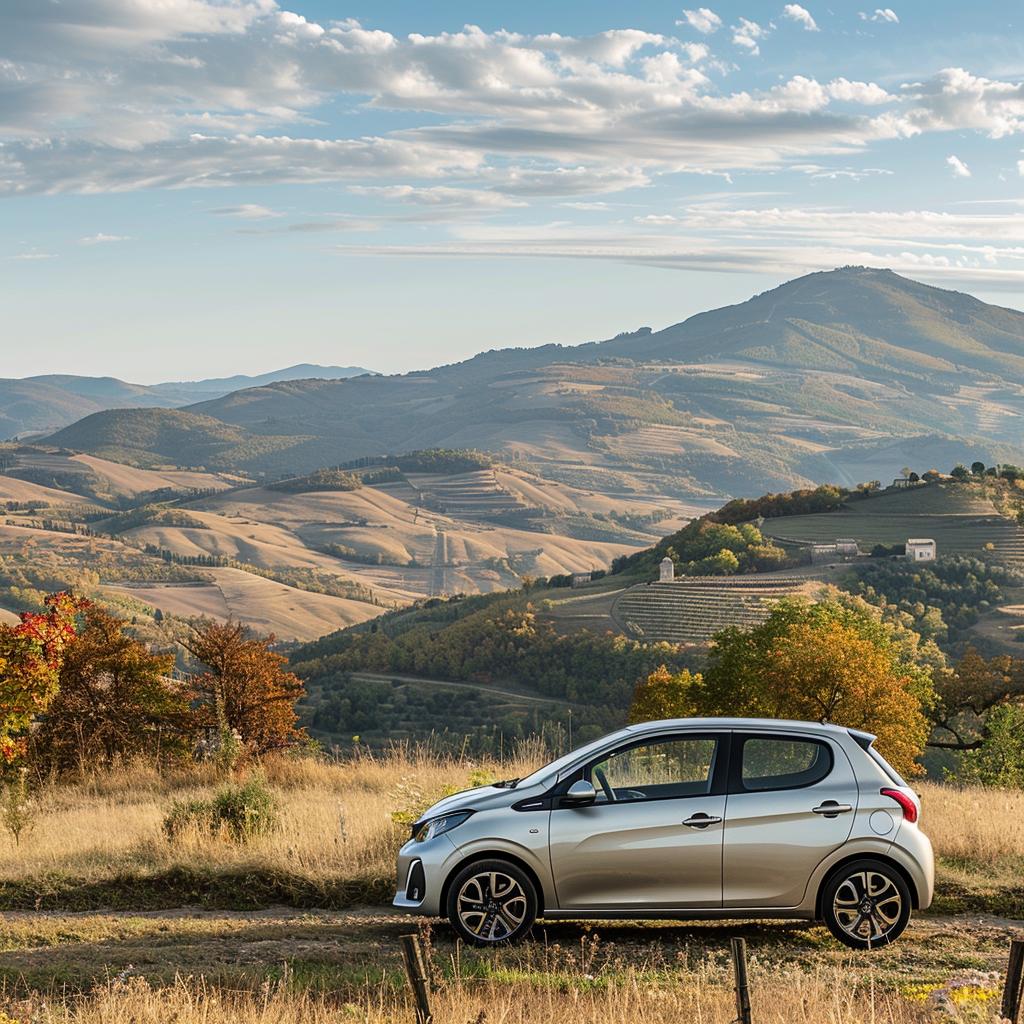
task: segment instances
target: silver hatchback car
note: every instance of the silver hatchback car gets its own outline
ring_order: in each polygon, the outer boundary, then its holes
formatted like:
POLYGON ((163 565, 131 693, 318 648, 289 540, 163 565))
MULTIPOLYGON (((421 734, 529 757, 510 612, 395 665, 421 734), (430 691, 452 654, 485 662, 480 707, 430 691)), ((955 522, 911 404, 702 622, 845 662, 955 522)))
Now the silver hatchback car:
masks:
POLYGON ((912 909, 927 909, 933 896, 934 869, 931 843, 917 825, 921 807, 917 795, 872 746, 874 736, 832 725, 774 720, 704 718, 652 722, 628 727, 571 752, 524 778, 466 791, 438 802, 412 827, 412 835, 399 852, 395 906, 410 913, 446 917, 464 940, 482 945, 514 941, 525 935, 540 915, 562 918, 788 918, 823 920, 839 941, 861 950, 892 943, 905 929, 912 909))

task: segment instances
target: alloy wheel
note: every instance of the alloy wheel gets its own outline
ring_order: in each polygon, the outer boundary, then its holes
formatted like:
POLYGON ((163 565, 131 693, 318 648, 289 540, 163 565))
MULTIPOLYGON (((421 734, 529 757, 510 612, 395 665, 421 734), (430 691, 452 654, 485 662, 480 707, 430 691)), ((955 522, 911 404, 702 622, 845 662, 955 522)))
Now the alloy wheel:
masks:
POLYGON ((518 880, 500 871, 485 871, 469 877, 460 887, 456 900, 456 908, 459 920, 464 929, 482 942, 500 942, 506 939, 522 925, 526 917, 528 906, 527 896, 518 880))
POLYGON ((838 885, 833 900, 833 915, 838 926, 853 939, 870 945, 885 942, 901 920, 904 905, 902 894, 892 879, 879 871, 862 870, 849 875, 838 885))

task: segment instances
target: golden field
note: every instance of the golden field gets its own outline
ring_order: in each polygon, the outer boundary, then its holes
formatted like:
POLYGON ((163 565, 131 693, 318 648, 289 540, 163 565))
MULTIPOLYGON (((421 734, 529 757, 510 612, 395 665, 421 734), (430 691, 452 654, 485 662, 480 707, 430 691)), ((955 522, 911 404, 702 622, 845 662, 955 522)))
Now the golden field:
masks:
POLYGON ((935 911, 917 917, 901 941, 870 956, 852 953, 811 923, 545 922, 528 943, 509 949, 478 951, 456 945, 446 929, 388 914, 395 848, 407 831, 402 821, 443 793, 489 778, 522 775, 545 755, 531 746, 503 765, 439 756, 413 747, 382 754, 360 753, 339 764, 304 758, 269 758, 261 769, 278 802, 282 827, 243 846, 190 832, 170 842, 160 826, 173 801, 209 796, 225 781, 211 766, 164 773, 139 763, 40 788, 33 830, 17 845, 5 834, 0 843, 0 1024, 145 1024, 168 1021, 180 1024, 290 1024, 347 1021, 412 1023, 398 940, 401 933, 420 928, 435 978, 434 1008, 437 1024, 582 1022, 604 1024, 622 1021, 723 1024, 734 1019, 728 946, 731 935, 743 935, 749 944, 755 1020, 775 1024, 919 1024, 935 1020, 994 1022, 1009 936, 1024 933, 1017 907, 1024 846, 1024 793, 955 788, 923 782, 924 822, 940 857, 940 894, 935 911))
MULTIPOLYGON (((412 817, 446 792, 455 792, 482 781, 525 775, 548 756, 531 745, 503 764, 435 755, 423 748, 401 748, 382 754, 361 751, 341 762, 286 757, 270 758, 260 769, 277 798, 282 827, 242 845, 192 833, 170 842, 160 826, 173 801, 208 797, 225 781, 212 766, 160 772, 147 763, 132 763, 110 772, 86 774, 77 782, 43 785, 38 793, 34 826, 17 847, 7 835, 0 835, 0 891, 22 893, 15 905, 47 908, 68 905, 89 910, 88 900, 75 900, 74 893, 113 883, 126 887, 124 906, 165 906, 156 889, 132 903, 130 886, 180 870, 205 879, 263 875, 289 880, 296 888, 298 906, 334 906, 379 902, 392 884, 394 853, 412 817)), ((940 866, 940 906, 943 882, 980 891, 1019 882, 1024 856, 1024 792, 955 787, 923 782, 919 787, 923 800, 922 825, 932 839, 940 866)), ((213 886, 211 903, 231 906, 230 893, 219 900, 213 886)))

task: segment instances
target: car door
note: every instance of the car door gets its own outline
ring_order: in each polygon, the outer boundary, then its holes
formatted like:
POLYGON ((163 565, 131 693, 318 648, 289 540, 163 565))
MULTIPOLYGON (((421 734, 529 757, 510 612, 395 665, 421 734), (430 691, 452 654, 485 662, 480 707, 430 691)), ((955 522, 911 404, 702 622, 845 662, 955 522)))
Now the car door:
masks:
POLYGON ((824 735, 750 732, 733 734, 723 853, 724 907, 795 907, 802 903, 809 878, 822 859, 849 839, 858 803, 858 788, 853 769, 842 747, 824 735))
POLYGON ((632 911, 721 906, 722 821, 724 817, 728 734, 679 733, 634 741, 603 753, 561 782, 562 793, 579 778, 593 783, 598 798, 588 806, 562 806, 556 794, 549 819, 550 857, 559 908, 566 910, 609 910, 632 911))

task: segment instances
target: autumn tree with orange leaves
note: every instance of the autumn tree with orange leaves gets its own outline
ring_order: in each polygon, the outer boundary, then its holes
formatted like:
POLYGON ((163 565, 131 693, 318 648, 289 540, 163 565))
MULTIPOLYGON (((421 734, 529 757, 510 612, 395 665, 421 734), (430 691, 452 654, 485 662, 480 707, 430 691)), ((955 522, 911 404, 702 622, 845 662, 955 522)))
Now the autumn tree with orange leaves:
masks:
POLYGON ((227 729, 237 734, 249 754, 260 755, 291 746, 306 739, 304 730, 297 728, 296 702, 304 694, 304 687, 297 677, 284 669, 286 659, 271 649, 275 638, 250 638, 244 625, 235 622, 217 623, 210 622, 197 629, 183 643, 205 670, 193 677, 192 684, 201 724, 208 729, 227 729))
POLYGON ((65 652, 76 636, 76 616, 87 607, 88 603, 67 593, 60 593, 47 597, 43 613, 23 613, 18 625, 0 624, 0 764, 12 762, 24 750, 25 736, 34 719, 45 711, 58 690, 59 673, 65 652))
POLYGON ((174 654, 157 654, 130 634, 130 624, 93 604, 83 610, 77 636, 64 654, 59 674, 59 688, 31 739, 30 756, 37 766, 48 772, 111 766, 119 758, 147 755, 158 761, 186 757, 192 750, 197 725, 186 687, 171 678, 175 660, 174 654))
POLYGON ((812 603, 795 600, 779 601, 765 622, 750 629, 729 628, 716 635, 705 674, 684 679, 656 671, 638 690, 631 719, 648 703, 657 707, 658 714, 743 716, 828 722, 876 734, 880 751, 902 772, 920 774, 916 760, 923 750, 931 727, 925 711, 934 703, 932 671, 917 646, 918 636, 881 620, 878 612, 857 598, 812 603))

